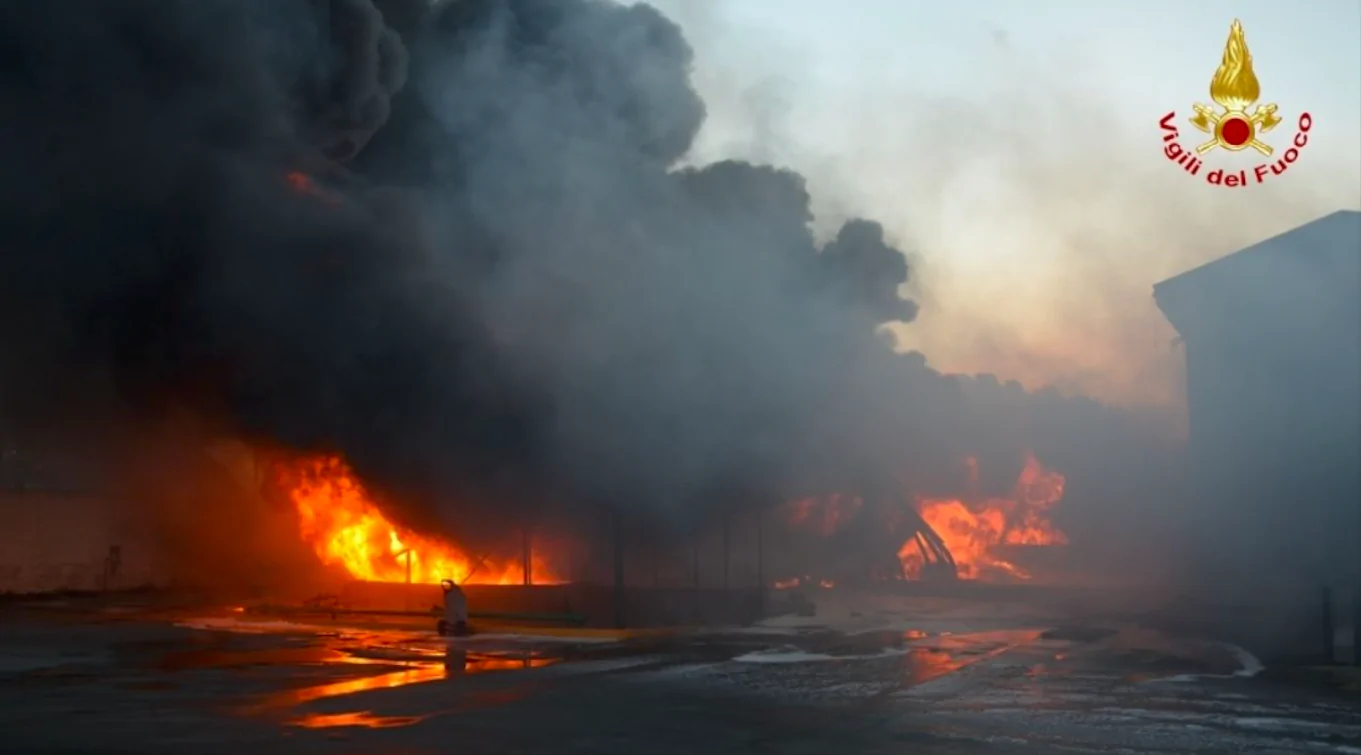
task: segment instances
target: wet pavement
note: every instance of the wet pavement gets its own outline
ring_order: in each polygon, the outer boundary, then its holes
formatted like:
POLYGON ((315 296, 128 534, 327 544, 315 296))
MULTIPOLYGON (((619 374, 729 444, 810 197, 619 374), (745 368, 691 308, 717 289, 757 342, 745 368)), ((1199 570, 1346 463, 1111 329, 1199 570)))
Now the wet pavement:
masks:
POLYGON ((817 617, 783 617, 756 627, 627 640, 495 634, 449 641, 420 626, 359 628, 332 623, 293 623, 235 612, 68 611, 0 609, 0 730, 6 752, 471 754, 492 753, 1082 753, 1361 753, 1361 702, 1352 693, 1282 681, 1240 648, 1210 640, 1173 637, 1124 621, 1078 620, 1049 609, 901 599, 889 603, 826 605, 817 617))

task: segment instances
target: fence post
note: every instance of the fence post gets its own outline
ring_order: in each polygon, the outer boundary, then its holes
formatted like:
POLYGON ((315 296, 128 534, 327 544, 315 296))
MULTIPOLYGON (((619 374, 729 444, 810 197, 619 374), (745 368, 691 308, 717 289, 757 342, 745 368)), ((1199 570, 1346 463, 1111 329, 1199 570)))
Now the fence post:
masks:
POLYGON ((532 574, 532 547, 530 529, 526 526, 522 528, 522 546, 523 568, 523 585, 528 586, 533 585, 532 574))
POLYGON ((614 515, 614 598, 615 628, 620 629, 626 628, 625 581, 623 524, 621 515, 616 511, 614 515))

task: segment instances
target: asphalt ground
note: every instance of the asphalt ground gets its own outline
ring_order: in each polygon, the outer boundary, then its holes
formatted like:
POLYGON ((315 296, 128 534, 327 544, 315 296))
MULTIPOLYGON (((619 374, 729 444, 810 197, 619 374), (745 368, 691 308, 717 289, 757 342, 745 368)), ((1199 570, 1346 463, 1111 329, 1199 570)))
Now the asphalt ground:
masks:
POLYGON ((1045 607, 925 598, 869 598, 828 594, 813 617, 780 617, 757 626, 637 636, 539 636, 502 628, 467 639, 445 640, 422 626, 357 626, 340 622, 294 622, 225 607, 166 610, 134 606, 6 606, 0 610, 0 751, 20 753, 222 753, 484 754, 819 753, 1361 753, 1361 702, 1354 688, 1317 683, 1266 668, 1243 649, 1207 637, 1177 637, 1125 620, 1103 620, 1045 607))

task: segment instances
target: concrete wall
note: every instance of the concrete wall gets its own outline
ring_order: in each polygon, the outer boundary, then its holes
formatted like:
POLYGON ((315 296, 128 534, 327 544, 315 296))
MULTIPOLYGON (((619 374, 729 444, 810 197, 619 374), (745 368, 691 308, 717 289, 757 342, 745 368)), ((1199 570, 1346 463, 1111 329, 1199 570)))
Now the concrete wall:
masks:
POLYGON ((1155 286, 1156 300, 1185 341, 1187 393, 1194 496, 1186 504, 1202 543, 1202 569, 1215 572, 1220 584, 1251 594, 1269 579, 1312 585, 1315 590, 1326 584, 1355 584, 1361 572, 1358 542, 1361 532, 1361 367, 1361 212, 1338 212, 1155 286))
POLYGON ((1361 474, 1356 463, 1361 454, 1357 385, 1361 385, 1356 343, 1361 339, 1354 326, 1348 336, 1314 340, 1322 328, 1300 329, 1311 337, 1264 347, 1261 341, 1245 333, 1187 341, 1187 355, 1192 457, 1194 465, 1200 530, 1217 544, 1204 552, 1233 573, 1258 576, 1265 574, 1321 584, 1332 582, 1352 583, 1358 575, 1357 539, 1361 534, 1361 474))
POLYGON ((0 490, 0 594, 18 594, 132 588, 166 583, 152 545, 118 519, 118 508, 105 498, 85 493, 23 490, 0 490), (120 551, 116 572, 108 576, 110 549, 116 546, 120 551))
POLYGON ((1245 626, 1242 641, 1257 651, 1287 656, 1319 655, 1327 646, 1324 590, 1361 587, 1361 325, 1361 213, 1346 211, 1331 215, 1154 286, 1158 303, 1185 341, 1192 491, 1185 503, 1188 524, 1198 547, 1192 612, 1210 620, 1236 616, 1245 626))

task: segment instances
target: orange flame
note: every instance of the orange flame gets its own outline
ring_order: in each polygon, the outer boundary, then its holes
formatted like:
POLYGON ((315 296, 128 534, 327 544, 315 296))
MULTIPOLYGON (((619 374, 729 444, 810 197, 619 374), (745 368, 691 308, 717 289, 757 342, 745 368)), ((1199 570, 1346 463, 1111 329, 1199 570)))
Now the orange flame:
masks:
MULTIPOLYGON (((422 535, 388 521, 345 462, 336 456, 305 459, 281 469, 280 480, 297 511, 301 535, 324 564, 342 567, 353 577, 364 581, 436 584, 446 578, 460 584, 521 584, 525 581, 522 558, 503 560, 478 559, 452 543, 436 537, 422 535)), ((538 553, 531 553, 531 575, 533 584, 561 584, 559 580, 538 553)))
MULTIPOLYGON (((917 507, 922 517, 942 539, 956 562, 958 577, 966 579, 985 579, 992 576, 1005 576, 1017 579, 1029 579, 1030 575, 1019 567, 994 555, 991 550, 998 545, 1063 545, 1068 543, 1066 535, 1050 523, 1047 512, 1063 498, 1066 480, 1062 474, 1045 469, 1033 456, 1029 456, 1008 498, 990 498, 971 503, 956 499, 917 499, 917 507)), ((925 560, 915 539, 908 539, 900 549, 898 555, 908 576, 916 579, 921 573, 925 560)))

